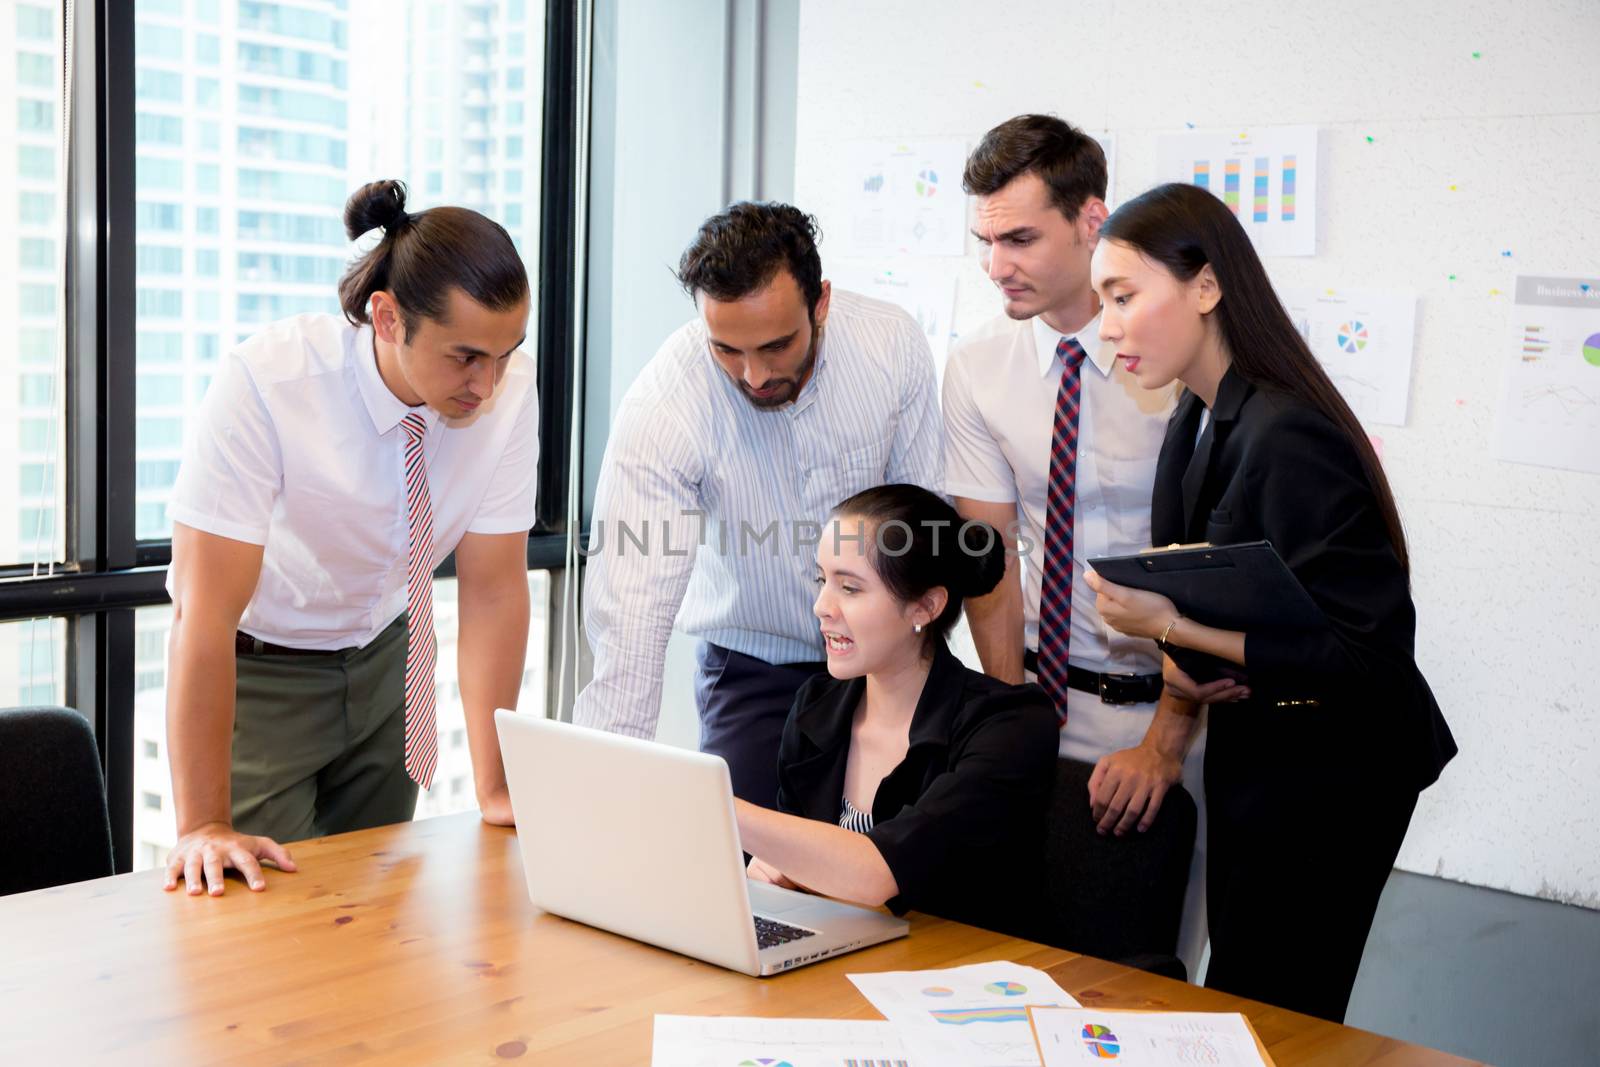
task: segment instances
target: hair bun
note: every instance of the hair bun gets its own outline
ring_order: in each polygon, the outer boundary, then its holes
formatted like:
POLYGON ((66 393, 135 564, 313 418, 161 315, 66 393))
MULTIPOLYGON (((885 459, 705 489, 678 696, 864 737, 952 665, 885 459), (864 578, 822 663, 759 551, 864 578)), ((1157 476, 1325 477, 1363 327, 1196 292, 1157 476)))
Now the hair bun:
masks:
POLYGON ((347 235, 353 241, 374 228, 381 228, 388 232, 397 225, 410 219, 405 209, 406 189, 404 182, 399 180, 381 180, 366 184, 352 194, 346 202, 344 218, 347 235))
POLYGON ((961 591, 963 597, 979 597, 991 593, 1004 577, 1007 560, 1007 546, 1004 536, 993 525, 977 520, 967 520, 960 525, 958 532, 963 557, 966 561, 965 586, 961 591))

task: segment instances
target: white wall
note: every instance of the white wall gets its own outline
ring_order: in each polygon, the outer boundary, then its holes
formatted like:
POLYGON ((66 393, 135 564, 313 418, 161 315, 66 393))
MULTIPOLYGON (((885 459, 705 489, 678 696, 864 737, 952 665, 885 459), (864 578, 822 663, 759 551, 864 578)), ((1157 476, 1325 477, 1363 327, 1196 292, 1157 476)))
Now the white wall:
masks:
MULTIPOLYGON (((1420 296, 1409 424, 1382 428, 1386 462, 1410 536, 1419 619, 1418 656, 1463 750, 1438 784, 1424 794, 1399 862, 1407 870, 1600 908, 1600 637, 1600 477, 1498 462, 1489 453, 1515 271, 1595 274, 1600 255, 1600 5, 1587 0, 1506 2, 1179 3, 907 0, 807 0, 801 10, 795 201, 841 232, 839 142, 859 138, 977 137, 1019 111, 1044 111, 1117 136, 1116 197, 1124 200, 1156 182, 1155 137, 1172 130, 1314 124, 1323 128, 1317 256, 1266 261, 1277 284, 1410 289, 1420 296)), ((999 308, 971 258, 961 269, 956 327, 967 330, 999 308)), ((1352 767, 1351 790, 1362 788, 1363 769, 1352 767)))

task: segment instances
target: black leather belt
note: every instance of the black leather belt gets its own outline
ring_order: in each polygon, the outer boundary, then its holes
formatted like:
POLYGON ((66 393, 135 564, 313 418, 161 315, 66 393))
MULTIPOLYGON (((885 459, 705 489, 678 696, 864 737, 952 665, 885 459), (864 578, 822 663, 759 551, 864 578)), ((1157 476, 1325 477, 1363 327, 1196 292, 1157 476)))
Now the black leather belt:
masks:
POLYGON ((333 650, 307 649, 277 645, 252 636, 240 631, 236 631, 235 648, 236 654, 257 655, 327 656, 343 654, 348 649, 333 650))
MULTIPOLYGON (((1120 674, 1098 673, 1069 664, 1067 683, 1070 688, 1096 695, 1103 703, 1120 706, 1153 703, 1160 699, 1164 682, 1161 674, 1120 674)), ((1024 654, 1024 668, 1038 675, 1038 656, 1035 650, 1027 649, 1024 654)))

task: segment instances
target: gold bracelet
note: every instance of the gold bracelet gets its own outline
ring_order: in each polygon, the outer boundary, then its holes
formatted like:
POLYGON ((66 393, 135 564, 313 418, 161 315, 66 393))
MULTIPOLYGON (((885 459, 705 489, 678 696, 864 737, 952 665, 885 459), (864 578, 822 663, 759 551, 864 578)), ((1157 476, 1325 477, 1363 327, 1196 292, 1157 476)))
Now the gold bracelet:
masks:
POLYGON ((1160 650, 1167 651, 1168 646, 1167 642, 1171 632, 1178 622, 1182 620, 1183 616, 1179 613, 1170 621, 1161 635, 1155 642, 1160 650))

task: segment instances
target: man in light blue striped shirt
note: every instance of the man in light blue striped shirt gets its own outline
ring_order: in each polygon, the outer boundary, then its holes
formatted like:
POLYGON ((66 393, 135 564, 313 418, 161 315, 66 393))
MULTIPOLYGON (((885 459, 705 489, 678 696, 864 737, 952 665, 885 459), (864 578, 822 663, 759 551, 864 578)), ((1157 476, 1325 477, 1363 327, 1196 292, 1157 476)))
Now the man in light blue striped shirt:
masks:
POLYGON ((696 687, 702 749, 727 758, 736 796, 770 807, 776 802, 776 747, 797 688, 826 665, 814 603, 815 546, 832 505, 862 490, 888 482, 910 482, 942 493, 942 426, 932 358, 921 328, 899 308, 850 293, 834 292, 822 276, 814 219, 789 205, 741 203, 706 221, 680 261, 678 275, 700 314, 671 335, 629 389, 615 418, 599 478, 584 592, 586 631, 594 657, 594 677, 574 705, 576 723, 653 738, 659 714, 665 651, 673 625, 701 639, 696 687))

